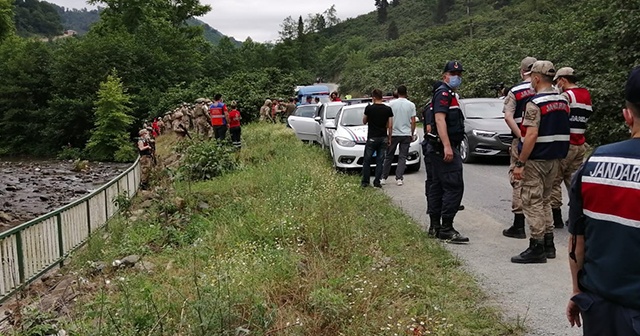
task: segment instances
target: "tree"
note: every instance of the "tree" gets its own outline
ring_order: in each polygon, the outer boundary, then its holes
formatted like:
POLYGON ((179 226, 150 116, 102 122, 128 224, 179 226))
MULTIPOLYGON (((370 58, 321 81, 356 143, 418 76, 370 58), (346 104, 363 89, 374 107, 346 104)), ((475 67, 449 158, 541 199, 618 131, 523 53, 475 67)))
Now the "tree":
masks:
POLYGON ((15 29, 13 18, 14 15, 12 1, 10 0, 0 0, 0 41, 4 40, 5 38, 14 33, 15 29))
POLYGON ((400 5, 400 0, 392 0, 391 6, 394 7, 398 7, 396 6, 400 5))
POLYGON ((297 37, 296 32, 297 32, 297 28, 296 23, 292 16, 288 16, 288 17, 284 19, 282 23, 280 25, 281 29, 279 32, 280 41, 291 40, 295 39, 297 37))
POLYGON ((109 161, 116 159, 116 153, 131 146, 128 129, 132 124, 134 120, 130 113, 131 110, 129 106, 131 100, 124 87, 115 69, 107 77, 106 81, 102 82, 98 94, 98 99, 95 105, 95 117, 96 115, 95 127, 87 144, 86 149, 89 156, 96 160, 109 161))
POLYGON ((443 24, 447 22, 447 15, 453 5, 455 0, 438 0, 436 10, 434 13, 434 22, 436 23, 443 24))
POLYGON ((387 9, 389 6, 389 4, 387 0, 375 0, 375 5, 377 9, 378 15, 378 19, 379 23, 385 23, 387 19, 387 9))
POLYGON ((125 26, 130 33, 136 30, 143 22, 148 21, 162 20, 171 24, 177 27, 182 27, 188 19, 204 15, 212 9, 209 5, 202 5, 199 0, 132 0, 128 1, 116 0, 89 0, 88 3, 92 5, 105 5, 106 7, 101 15, 101 19, 106 22, 107 26, 112 27, 125 26))
POLYGON ((336 25, 340 23, 342 21, 338 18, 336 9, 335 4, 323 12, 323 15, 325 19, 327 27, 331 27, 336 25))
POLYGON ((300 16, 298 21, 297 32, 297 38, 300 39, 304 36, 305 28, 304 22, 302 16, 300 16))
POLYGON ((395 21, 396 20, 391 20, 391 21, 388 28, 387 37, 390 40, 395 40, 399 38, 399 33, 397 25, 395 21))

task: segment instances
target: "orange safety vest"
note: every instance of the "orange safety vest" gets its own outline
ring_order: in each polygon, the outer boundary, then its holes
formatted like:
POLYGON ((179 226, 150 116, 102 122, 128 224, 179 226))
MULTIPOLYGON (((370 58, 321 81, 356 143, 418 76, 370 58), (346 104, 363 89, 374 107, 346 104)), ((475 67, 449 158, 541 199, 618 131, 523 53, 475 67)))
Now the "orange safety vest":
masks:
POLYGON ((227 110, 227 108, 225 104, 221 102, 217 102, 212 105, 211 106, 209 111, 210 113, 211 118, 211 122, 213 126, 222 126, 226 125, 226 122, 225 113, 227 110))

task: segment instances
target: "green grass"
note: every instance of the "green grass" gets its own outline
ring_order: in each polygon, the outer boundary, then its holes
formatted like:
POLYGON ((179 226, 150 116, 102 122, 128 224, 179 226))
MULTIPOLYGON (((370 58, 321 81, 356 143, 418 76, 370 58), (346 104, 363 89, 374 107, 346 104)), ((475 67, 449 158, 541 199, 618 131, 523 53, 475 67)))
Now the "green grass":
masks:
POLYGON ((105 275, 87 278, 94 291, 81 297, 69 317, 58 322, 74 335, 245 335, 247 330, 253 335, 517 335, 522 332, 515 324, 502 321, 497 311, 484 303, 485 297, 472 277, 460 269, 460 262, 435 241, 428 239, 417 223, 391 204, 390 199, 378 190, 360 188, 357 176, 335 173, 325 153, 316 147, 302 144, 282 125, 251 125, 243 129, 242 169, 207 182, 175 184, 176 193, 187 200, 187 207, 181 210, 173 204, 171 194, 163 195, 144 218, 131 223, 121 218, 109 224, 109 239, 95 237, 86 249, 73 259, 72 270, 86 275, 87 261, 102 260, 108 262, 132 253, 143 255, 143 259, 157 266, 151 274, 132 270, 110 270, 105 275), (196 205, 203 200, 211 207, 200 213, 196 205))

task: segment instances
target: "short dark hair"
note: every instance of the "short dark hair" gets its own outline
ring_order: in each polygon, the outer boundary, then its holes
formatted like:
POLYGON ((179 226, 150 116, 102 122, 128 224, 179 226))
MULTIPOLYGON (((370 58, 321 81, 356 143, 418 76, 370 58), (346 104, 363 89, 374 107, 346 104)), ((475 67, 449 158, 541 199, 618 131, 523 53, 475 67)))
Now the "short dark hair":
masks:
POLYGON ((383 94, 381 90, 379 89, 374 89, 371 94, 371 97, 376 99, 381 100, 383 98, 383 94))
POLYGON ((405 85, 401 85, 397 87, 397 92, 399 96, 407 96, 407 87, 405 85))
POLYGON ((552 84, 554 83, 553 76, 549 76, 541 73, 532 73, 532 75, 536 74, 540 76, 541 80, 547 83, 551 83, 552 84))
POLYGON ((221 99, 222 98, 222 94, 218 94, 220 93, 216 94, 214 97, 214 100, 217 101, 221 99))
POLYGON ((560 78, 564 78, 572 84, 573 84, 577 83, 578 79, 577 76, 573 75, 570 75, 566 76, 560 76, 560 78))
POLYGON ((314 98, 311 96, 307 96, 306 98, 307 100, 312 99, 314 98))
POLYGON ((294 100, 294 98, 289 98, 288 100, 289 102, 293 102, 294 100))
POLYGON ((633 114, 634 117, 640 119, 640 104, 638 103, 634 103, 627 100, 626 102, 627 108, 631 110, 633 114))

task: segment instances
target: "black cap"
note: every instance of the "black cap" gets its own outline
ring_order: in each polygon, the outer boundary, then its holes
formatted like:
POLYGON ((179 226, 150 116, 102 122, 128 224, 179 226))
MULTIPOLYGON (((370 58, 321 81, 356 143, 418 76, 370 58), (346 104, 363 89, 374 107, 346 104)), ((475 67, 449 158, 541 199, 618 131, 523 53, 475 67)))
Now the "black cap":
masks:
POLYGON ((443 73, 448 72, 460 72, 464 71, 463 67, 461 63, 457 61, 449 61, 445 66, 443 72, 443 73))
POLYGON ((640 67, 635 67, 631 72, 628 78, 625 89, 625 99, 632 103, 640 103, 640 67))

